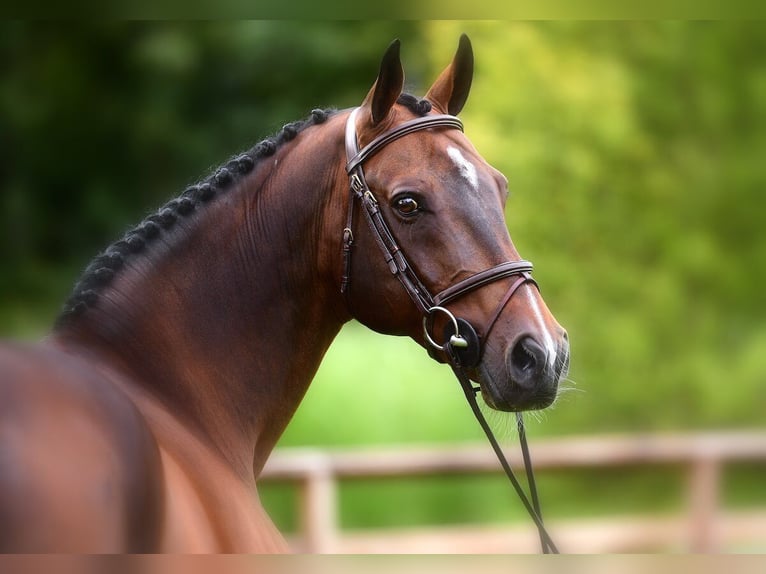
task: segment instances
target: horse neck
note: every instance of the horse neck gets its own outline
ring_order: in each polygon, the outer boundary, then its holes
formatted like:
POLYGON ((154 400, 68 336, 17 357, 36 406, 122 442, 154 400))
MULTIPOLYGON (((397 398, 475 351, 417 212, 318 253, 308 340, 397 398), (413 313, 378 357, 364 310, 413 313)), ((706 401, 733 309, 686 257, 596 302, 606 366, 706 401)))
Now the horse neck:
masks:
POLYGON ((143 393, 147 390, 187 423, 203 433, 235 468, 245 475, 256 475, 295 411, 333 338, 348 317, 338 291, 341 223, 345 209, 345 174, 342 169, 342 120, 335 115, 323 125, 308 128, 293 141, 280 147, 273 156, 262 159, 253 172, 186 221, 140 259, 129 261, 94 307, 53 335, 61 344, 99 354, 124 372, 143 393))

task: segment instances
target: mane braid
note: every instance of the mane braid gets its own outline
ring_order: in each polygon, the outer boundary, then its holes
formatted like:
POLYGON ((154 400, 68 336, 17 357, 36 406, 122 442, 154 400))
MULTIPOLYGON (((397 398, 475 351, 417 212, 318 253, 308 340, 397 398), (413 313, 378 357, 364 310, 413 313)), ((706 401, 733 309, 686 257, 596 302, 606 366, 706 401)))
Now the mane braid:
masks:
POLYGON ((91 261, 79 279, 56 320, 55 327, 63 326, 70 319, 80 315, 96 304, 102 289, 109 285, 128 259, 136 257, 145 252, 154 240, 171 230, 179 219, 190 217, 254 169, 259 160, 274 154, 281 145, 292 140, 302 131, 310 126, 324 123, 337 110, 333 109, 314 109, 306 119, 286 124, 275 136, 264 139, 246 152, 235 156, 199 182, 185 189, 180 196, 171 200, 130 230, 91 261))

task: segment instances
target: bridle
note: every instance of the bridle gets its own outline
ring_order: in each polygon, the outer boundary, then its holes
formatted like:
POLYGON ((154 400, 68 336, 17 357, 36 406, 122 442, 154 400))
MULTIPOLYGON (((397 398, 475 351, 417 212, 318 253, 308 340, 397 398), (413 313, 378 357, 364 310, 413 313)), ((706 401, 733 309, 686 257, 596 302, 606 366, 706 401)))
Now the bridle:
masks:
POLYGON ((530 274, 533 268, 531 262, 522 260, 505 262, 475 274, 433 295, 429 291, 420 280, 397 243, 383 217, 377 201, 366 182, 362 164, 373 155, 394 140, 415 132, 431 128, 449 128, 463 130, 463 124, 457 117, 449 115, 436 115, 420 117, 403 123, 377 137, 360 150, 358 146, 355 122, 359 107, 350 114, 346 124, 345 142, 347 159, 346 170, 350 178, 350 194, 346 226, 343 231, 343 276, 341 282, 341 292, 347 294, 350 280, 354 209, 357 200, 362 206, 362 212, 385 259, 392 274, 396 276, 424 318, 424 336, 433 350, 447 353, 449 347, 454 349, 464 367, 474 367, 480 362, 483 349, 480 341, 487 339, 500 314, 518 288, 526 282, 536 284, 530 274), (512 276, 518 276, 484 327, 477 332, 470 323, 462 319, 457 319, 445 306, 449 303, 492 282, 512 276), (435 313, 445 314, 454 330, 445 337, 445 343, 438 344, 428 331, 435 313))
POLYGON ((463 124, 457 117, 450 115, 428 115, 407 121, 376 137, 360 150, 358 144, 356 121, 360 108, 355 108, 348 117, 345 130, 346 170, 350 179, 350 192, 346 225, 343 231, 343 272, 340 291, 348 298, 351 276, 351 258, 354 241, 354 214, 357 201, 390 271, 400 282, 422 315, 424 335, 430 347, 429 354, 439 351, 443 352, 459 381, 474 414, 477 418, 510 481, 538 529, 544 554, 558 551, 543 525, 521 413, 516 413, 526 474, 532 499, 531 503, 519 483, 478 406, 475 395, 479 389, 472 386, 465 369, 477 366, 481 360, 485 342, 503 310, 517 290, 526 283, 537 284, 531 276, 532 264, 528 261, 507 261, 470 276, 433 295, 424 285, 400 248, 383 217, 379 204, 369 187, 364 176, 363 163, 391 142, 417 131, 439 128, 463 130, 463 124), (456 317, 445 305, 495 281, 510 277, 515 278, 489 319, 478 331, 465 319, 456 317), (442 343, 437 342, 432 335, 433 318, 438 313, 446 315, 447 323, 442 343))

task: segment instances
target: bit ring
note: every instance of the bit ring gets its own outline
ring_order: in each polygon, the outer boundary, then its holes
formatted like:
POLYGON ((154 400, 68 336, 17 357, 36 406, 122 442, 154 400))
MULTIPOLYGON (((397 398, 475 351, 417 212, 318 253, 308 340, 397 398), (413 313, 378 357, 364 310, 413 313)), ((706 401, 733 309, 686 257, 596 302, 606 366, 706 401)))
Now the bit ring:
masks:
POLYGON ((469 344, 464 338, 460 336, 458 324, 456 317, 446 308, 439 306, 433 306, 428 310, 427 314, 423 319, 423 329, 424 335, 428 343, 434 348, 447 353, 448 346, 460 348, 466 348, 469 344), (441 345, 432 338, 428 331, 428 320, 432 317, 433 313, 438 311, 445 314, 452 323, 454 327, 454 334, 446 341, 441 345))

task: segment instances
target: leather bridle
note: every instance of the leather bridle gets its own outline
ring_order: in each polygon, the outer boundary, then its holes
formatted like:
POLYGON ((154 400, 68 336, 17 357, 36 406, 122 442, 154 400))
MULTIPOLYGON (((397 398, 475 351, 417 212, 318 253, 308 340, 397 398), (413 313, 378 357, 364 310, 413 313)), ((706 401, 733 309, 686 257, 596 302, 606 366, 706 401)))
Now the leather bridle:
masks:
POLYGON ((476 402, 475 394, 478 389, 471 384, 465 369, 477 366, 481 360, 484 344, 501 313, 516 291, 526 283, 538 284, 531 278, 532 263, 528 261, 508 261, 472 275, 433 295, 422 282, 402 251, 383 217, 378 201, 367 184, 363 169, 364 162, 391 142, 414 132, 438 128, 463 130, 463 124, 457 117, 450 115, 428 115, 407 121, 380 135, 359 150, 356 121, 360 108, 355 108, 348 117, 345 130, 346 170, 350 179, 350 192, 346 225, 343 231, 343 273, 341 281, 341 291, 347 298, 351 279, 351 258, 354 241, 354 214, 357 201, 391 273, 396 277, 423 316, 424 336, 430 347, 429 354, 433 351, 443 352, 460 383, 474 414, 478 419, 513 486, 536 525, 540 536, 543 552, 558 552, 543 524, 521 414, 516 413, 526 472, 532 499, 531 504, 512 471, 476 402), (446 308, 447 304, 490 283, 509 277, 516 277, 484 326, 477 331, 467 320, 457 317, 446 308), (448 319, 442 343, 437 342, 429 331, 436 313, 443 313, 448 319))
POLYGON ((432 128, 463 129, 463 124, 457 117, 449 115, 430 115, 409 120, 375 138, 360 150, 356 133, 356 118, 360 108, 356 108, 346 121, 345 142, 347 159, 346 170, 350 178, 350 194, 346 224, 343 233, 343 276, 341 282, 341 292, 347 294, 350 282, 352 248, 353 244, 353 221, 356 201, 361 204, 363 214, 392 274, 397 278, 424 317, 424 336, 434 350, 446 352, 448 346, 455 349, 464 367, 478 366, 483 350, 481 340, 485 341, 503 309, 517 289, 526 283, 536 283, 530 274, 533 268, 532 263, 524 260, 504 262, 468 277, 434 295, 426 288, 400 248, 383 217, 377 200, 371 191, 364 176, 363 163, 388 144, 411 133, 432 128), (444 305, 497 280, 517 276, 517 280, 512 284, 484 328, 476 332, 471 324, 456 318, 444 305), (428 328, 436 312, 446 314, 454 332, 447 336, 443 344, 438 344, 430 334, 428 328))

